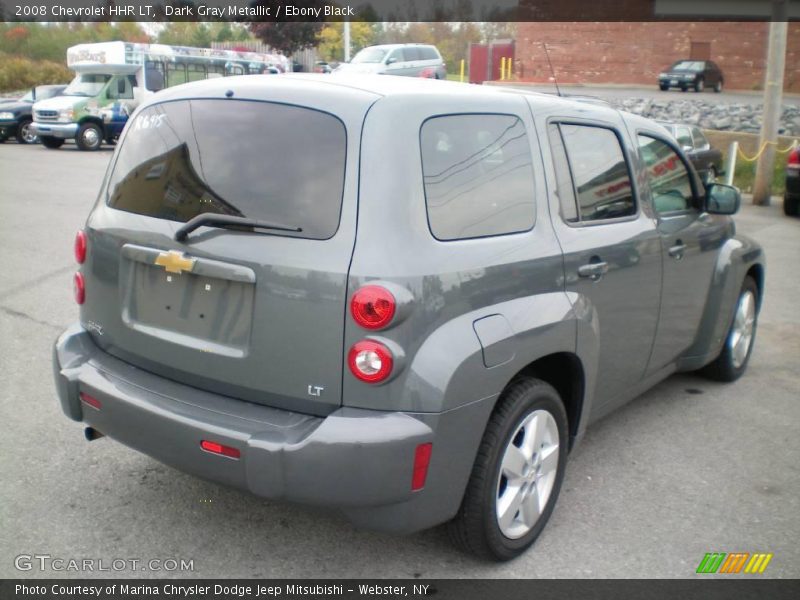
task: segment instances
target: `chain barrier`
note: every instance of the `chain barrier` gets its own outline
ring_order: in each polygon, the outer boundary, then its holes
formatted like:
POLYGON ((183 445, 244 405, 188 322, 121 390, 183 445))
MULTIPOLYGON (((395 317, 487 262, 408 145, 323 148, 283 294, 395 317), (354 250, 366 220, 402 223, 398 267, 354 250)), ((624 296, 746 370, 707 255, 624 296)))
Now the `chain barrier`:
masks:
MULTIPOLYGON (((754 162, 760 157, 768 146, 771 145, 777 146, 778 142, 765 141, 754 156, 748 157, 742 150, 740 145, 737 149, 738 156, 747 162, 754 162)), ((800 144, 796 138, 791 144, 791 145, 784 149, 776 148, 776 153, 783 154, 789 152, 800 145, 800 144)))

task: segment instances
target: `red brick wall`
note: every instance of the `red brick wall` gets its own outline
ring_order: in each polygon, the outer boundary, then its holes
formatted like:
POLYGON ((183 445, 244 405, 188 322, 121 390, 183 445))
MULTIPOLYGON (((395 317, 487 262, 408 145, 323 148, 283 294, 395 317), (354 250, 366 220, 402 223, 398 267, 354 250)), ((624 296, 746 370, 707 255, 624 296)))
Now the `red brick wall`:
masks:
MULTIPOLYGON (((633 83, 655 85, 658 73, 676 60, 689 57, 691 42, 711 42, 711 57, 723 70, 727 89, 763 89, 767 45, 768 23, 727 22, 723 23, 697 22, 623 22, 523 22, 517 24, 515 73, 520 79, 530 81, 549 81, 550 73, 541 43, 546 41, 558 80, 564 83, 633 83)), ((789 23, 784 90, 800 92, 800 22, 789 23)))

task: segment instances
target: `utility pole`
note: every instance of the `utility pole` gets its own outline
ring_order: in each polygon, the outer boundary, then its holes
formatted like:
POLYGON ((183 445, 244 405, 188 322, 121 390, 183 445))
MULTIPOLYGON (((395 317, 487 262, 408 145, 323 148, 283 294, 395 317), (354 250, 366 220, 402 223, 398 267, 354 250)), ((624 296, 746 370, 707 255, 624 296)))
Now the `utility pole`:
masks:
POLYGON ((344 34, 344 39, 343 43, 344 47, 344 62, 346 63, 350 61, 351 44, 350 43, 350 20, 345 20, 343 24, 344 34))
POLYGON ((763 118, 759 142, 759 149, 763 149, 758 159, 753 194, 753 205, 769 206, 770 202, 771 190, 775 161, 778 129, 782 111, 782 97, 788 25, 788 0, 772 0, 772 17, 769 26, 769 34, 767 64, 764 89, 763 110, 763 118))

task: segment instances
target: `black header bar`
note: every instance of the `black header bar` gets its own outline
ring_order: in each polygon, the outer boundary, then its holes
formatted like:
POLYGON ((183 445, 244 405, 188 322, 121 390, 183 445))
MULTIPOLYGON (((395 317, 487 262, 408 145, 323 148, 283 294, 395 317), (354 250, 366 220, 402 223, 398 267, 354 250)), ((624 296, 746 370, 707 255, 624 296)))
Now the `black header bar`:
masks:
MULTIPOLYGON (((773 4, 771 0, 617 0, 613 2, 578 0, 215 0, 0 0, 1 18, 6 21, 47 21, 51 22, 82 21, 121 21, 160 22, 167 21, 312 22, 349 20, 372 22, 448 22, 579 21, 767 21, 773 18, 773 4)), ((780 19, 800 19, 800 0, 784 0, 786 8, 780 19)))

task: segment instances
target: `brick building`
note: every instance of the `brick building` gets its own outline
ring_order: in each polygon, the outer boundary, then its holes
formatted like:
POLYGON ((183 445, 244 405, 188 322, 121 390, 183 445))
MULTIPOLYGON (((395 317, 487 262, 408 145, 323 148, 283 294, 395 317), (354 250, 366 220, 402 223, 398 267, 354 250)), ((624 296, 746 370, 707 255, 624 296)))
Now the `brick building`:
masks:
MULTIPOLYGON (((684 58, 711 59, 723 69, 727 89, 763 90, 769 24, 763 22, 522 22, 517 25, 515 73, 520 80, 540 82, 548 81, 551 75, 542 46, 546 42, 559 83, 610 83, 655 85, 659 73, 676 60, 684 58)), ((800 23, 792 21, 789 25, 784 85, 786 91, 800 92, 800 23)))

